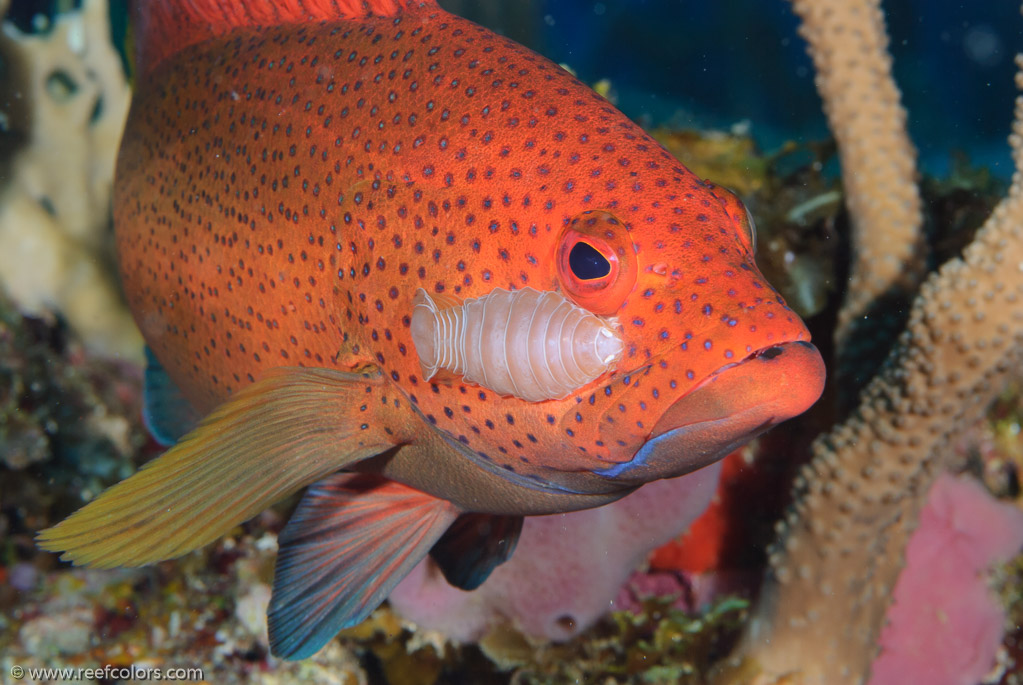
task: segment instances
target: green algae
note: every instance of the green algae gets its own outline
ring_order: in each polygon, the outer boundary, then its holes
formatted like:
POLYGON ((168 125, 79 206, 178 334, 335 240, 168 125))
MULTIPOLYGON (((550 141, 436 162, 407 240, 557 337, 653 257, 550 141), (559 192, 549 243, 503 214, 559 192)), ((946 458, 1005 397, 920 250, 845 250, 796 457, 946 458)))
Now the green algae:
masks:
POLYGON ((994 572, 994 585, 1001 601, 1006 610, 1006 619, 1007 630, 1003 642, 1004 655, 1002 659, 1006 665, 1005 671, 996 682, 999 685, 1023 685, 1023 552, 994 572))
POLYGON ((567 682, 612 684, 641 683, 676 683, 680 685, 696 685, 703 682, 712 664, 724 655, 746 617, 748 601, 733 597, 720 597, 702 613, 690 614, 672 606, 676 597, 645 598, 637 612, 619 611, 612 613, 572 641, 562 644, 533 645, 524 637, 506 626, 498 628, 480 643, 484 653, 510 676, 510 682, 525 685, 554 685, 567 682))

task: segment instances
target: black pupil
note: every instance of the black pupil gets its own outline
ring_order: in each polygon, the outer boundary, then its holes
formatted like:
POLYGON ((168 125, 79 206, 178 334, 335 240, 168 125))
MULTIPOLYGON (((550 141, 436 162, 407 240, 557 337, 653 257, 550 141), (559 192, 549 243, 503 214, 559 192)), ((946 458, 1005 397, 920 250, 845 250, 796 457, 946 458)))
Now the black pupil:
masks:
POLYGON ((584 242, 578 242, 572 249, 569 256, 569 265, 574 275, 581 280, 590 280, 602 278, 610 273, 611 267, 609 261, 592 246, 584 242))

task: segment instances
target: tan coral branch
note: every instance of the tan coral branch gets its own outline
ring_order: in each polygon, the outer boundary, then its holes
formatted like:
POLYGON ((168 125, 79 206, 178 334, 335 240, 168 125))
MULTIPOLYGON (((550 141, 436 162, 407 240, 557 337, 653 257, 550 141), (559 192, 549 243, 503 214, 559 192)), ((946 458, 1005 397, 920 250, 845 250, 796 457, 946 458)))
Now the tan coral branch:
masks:
MULTIPOLYGON (((743 663, 720 682, 786 682, 835 685, 864 682, 877 651, 876 644, 895 582, 902 567, 905 546, 931 483, 949 457, 948 438, 978 418, 1018 367, 1023 346, 1023 96, 1016 101, 1016 117, 1010 141, 1017 170, 1008 196, 1001 202, 960 258, 952 260, 926 281, 912 309, 909 324, 885 370, 869 384, 853 417, 816 442, 813 459, 797 481, 797 502, 779 529, 780 542, 771 555, 772 571, 762 591, 762 597, 732 663, 743 663)), ((1023 73, 1016 82, 1023 90, 1023 73)))
POLYGON ((921 198, 914 180, 916 155, 905 128, 906 116, 893 76, 880 0, 791 0, 794 11, 801 19, 800 33, 807 42, 817 75, 815 81, 832 131, 838 144, 846 201, 852 223, 853 262, 845 301, 839 315, 835 339, 841 347, 854 323, 866 315, 878 297, 894 292, 913 293, 923 275, 921 198))

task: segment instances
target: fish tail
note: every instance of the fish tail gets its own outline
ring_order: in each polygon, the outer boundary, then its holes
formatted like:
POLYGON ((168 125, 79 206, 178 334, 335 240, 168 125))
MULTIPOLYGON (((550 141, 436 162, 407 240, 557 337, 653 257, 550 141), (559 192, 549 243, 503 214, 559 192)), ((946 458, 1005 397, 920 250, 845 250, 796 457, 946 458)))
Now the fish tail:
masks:
POLYGON ((440 9, 435 0, 139 0, 133 4, 133 19, 136 37, 136 64, 138 73, 144 75, 162 61, 185 47, 222 35, 235 28, 245 26, 274 26, 289 23, 349 20, 373 16, 394 16, 407 11, 422 10, 436 11, 440 9))

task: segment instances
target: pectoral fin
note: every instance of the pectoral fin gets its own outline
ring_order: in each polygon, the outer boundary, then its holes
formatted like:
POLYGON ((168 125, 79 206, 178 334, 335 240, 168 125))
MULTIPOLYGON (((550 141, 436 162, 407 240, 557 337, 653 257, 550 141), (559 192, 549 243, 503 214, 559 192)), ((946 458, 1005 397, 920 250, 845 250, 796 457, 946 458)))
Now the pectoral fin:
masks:
POLYGON ((271 653, 285 659, 302 659, 313 655, 340 630, 360 622, 387 597, 393 589, 427 553, 460 512, 450 503, 372 474, 335 474, 311 487, 277 540, 280 544, 268 617, 271 653))
POLYGON ((516 546, 523 523, 523 517, 468 513, 461 515, 431 550, 430 555, 438 565, 448 582, 454 587, 468 591, 478 588, 495 568, 509 559, 516 546))
POLYGON ((350 464, 385 451, 395 445, 382 420, 371 420, 366 408, 382 404, 367 401, 386 387, 380 373, 355 374, 323 369, 284 367, 271 370, 220 406, 172 448, 52 528, 40 532, 37 543, 46 550, 63 553, 62 559, 97 567, 136 566, 175 557, 209 543, 278 500, 350 464))

